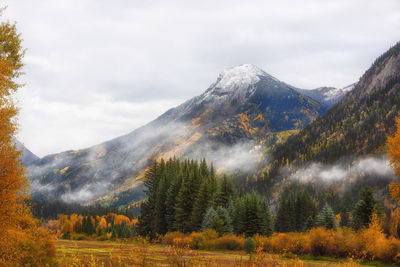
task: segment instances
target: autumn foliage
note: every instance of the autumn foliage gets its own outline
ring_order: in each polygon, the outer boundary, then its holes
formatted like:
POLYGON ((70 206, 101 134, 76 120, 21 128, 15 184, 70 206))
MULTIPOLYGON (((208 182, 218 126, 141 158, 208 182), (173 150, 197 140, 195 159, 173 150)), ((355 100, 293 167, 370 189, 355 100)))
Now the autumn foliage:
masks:
POLYGON ((390 162, 392 167, 393 168, 396 175, 400 176, 400 117, 399 117, 395 119, 397 120, 396 121, 397 130, 393 137, 388 137, 387 143, 388 145, 388 154, 390 158, 390 162))
POLYGON ((16 116, 19 110, 14 106, 13 95, 20 86, 15 80, 21 75, 22 59, 24 52, 21 46, 21 42, 20 35, 17 33, 15 25, 8 22, 2 22, 0 25, 0 230, 0 266, 8 265, 13 266, 25 265, 40 266, 52 262, 55 254, 55 248, 51 237, 45 229, 38 226, 38 223, 32 216, 29 209, 25 203, 26 197, 27 181, 24 168, 21 163, 20 158, 21 152, 16 149, 14 136, 17 129, 16 116))
POLYGON ((59 214, 57 220, 51 220, 47 222, 47 227, 56 237, 65 239, 82 240, 90 239, 105 240, 120 238, 128 238, 133 237, 136 233, 137 218, 131 219, 125 216, 113 213, 108 213, 107 215, 99 216, 89 216, 77 214, 74 213, 69 215, 59 214))

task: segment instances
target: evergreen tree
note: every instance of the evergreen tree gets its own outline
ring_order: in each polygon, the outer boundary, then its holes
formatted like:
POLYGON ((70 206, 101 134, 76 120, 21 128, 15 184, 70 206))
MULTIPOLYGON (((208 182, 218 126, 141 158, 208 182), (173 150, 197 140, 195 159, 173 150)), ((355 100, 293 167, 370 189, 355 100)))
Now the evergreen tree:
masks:
POLYGON ((349 215, 347 211, 342 211, 340 214, 340 219, 341 217, 340 223, 340 227, 346 227, 350 226, 350 220, 349 215))
POLYGON ((210 192, 210 188, 209 181, 205 180, 202 185, 198 193, 194 203, 191 218, 192 226, 192 230, 197 231, 201 228, 203 217, 207 210, 210 205, 211 196, 210 192))
POLYGON ((221 235, 233 232, 232 220, 229 215, 228 210, 220 206, 215 210, 211 207, 208 209, 204 218, 201 228, 203 231, 207 229, 213 229, 215 230, 221 235))
POLYGON ((175 209, 175 222, 174 226, 177 230, 185 233, 191 231, 191 217, 194 199, 195 197, 194 179, 194 171, 189 176, 185 177, 182 183, 179 193, 177 197, 175 209))
POLYGON ((217 184, 216 173, 213 164, 211 163, 209 174, 209 179, 212 195, 213 193, 213 198, 214 198, 217 191, 218 183, 217 184))
POLYGON ((141 204, 141 211, 138 224, 139 233, 143 235, 149 235, 152 239, 155 235, 155 224, 154 226, 155 219, 154 217, 157 188, 159 180, 158 172, 158 163, 156 160, 150 168, 145 172, 144 184, 146 188, 144 192, 148 198, 141 204))
POLYGON ((253 194, 244 196, 244 206, 245 212, 244 210, 243 227, 243 233, 247 236, 252 236, 257 233, 264 235, 268 235, 272 234, 271 220, 268 209, 264 200, 261 199, 257 194, 253 193, 253 194))
POLYGON ((200 176, 204 178, 205 177, 209 177, 210 175, 208 167, 205 159, 202 159, 200 165, 199 170, 200 176))
POLYGON ((293 195, 294 194, 290 193, 289 192, 288 197, 286 197, 282 195, 280 199, 277 215, 275 222, 275 231, 278 232, 292 232, 296 230, 296 218, 295 205, 293 195))
POLYGON ((217 192, 215 203, 215 206, 221 206, 225 208, 227 208, 230 200, 234 195, 234 188, 232 184, 225 175, 224 175, 217 192))
POLYGON ((234 203, 235 208, 234 209, 233 221, 234 223, 233 225, 234 229, 234 233, 238 235, 243 233, 244 232, 245 218, 246 209, 245 208, 244 197, 240 198, 237 198, 234 203))
POLYGON ((321 212, 318 216, 316 220, 317 227, 318 225, 327 229, 336 229, 337 227, 336 218, 334 213, 331 207, 327 204, 325 204, 321 212))
POLYGON ((307 231, 315 227, 315 219, 311 216, 310 215, 307 219, 303 229, 303 231, 307 231))
POLYGON ((205 214, 202 222, 201 231, 205 231, 205 230, 209 229, 212 219, 217 216, 216 210, 212 207, 208 208, 205 214))
POLYGON ((296 223, 296 231, 300 232, 304 230, 306 222, 310 216, 311 217, 314 218, 316 215, 316 206, 313 200, 310 196, 307 191, 302 191, 297 194, 296 199, 295 205, 296 223))
POLYGON ((372 188, 368 186, 366 186, 360 191, 359 198, 360 199, 356 205, 353 214, 352 227, 357 230, 362 228, 364 227, 368 227, 371 221, 372 215, 377 205, 377 202, 374 196, 372 188))
POLYGON ((181 174, 179 174, 172 181, 167 193, 165 214, 167 227, 168 231, 174 231, 176 230, 175 225, 175 210, 176 200, 180 190, 182 179, 181 174))
POLYGON ((166 217, 166 203, 168 187, 168 182, 167 182, 165 177, 162 177, 159 182, 157 190, 155 203, 154 212, 154 232, 160 234, 164 234, 167 232, 168 228, 166 217))

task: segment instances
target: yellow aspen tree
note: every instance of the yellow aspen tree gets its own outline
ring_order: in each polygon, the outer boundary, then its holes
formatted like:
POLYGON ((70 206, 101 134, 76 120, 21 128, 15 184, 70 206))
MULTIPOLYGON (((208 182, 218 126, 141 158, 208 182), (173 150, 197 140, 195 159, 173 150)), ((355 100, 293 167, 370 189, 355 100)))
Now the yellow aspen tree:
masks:
POLYGON ((38 223, 32 216, 29 208, 26 204, 28 182, 26 176, 25 171, 20 159, 21 152, 17 150, 15 143, 15 136, 17 129, 17 123, 16 118, 18 110, 14 103, 14 95, 20 86, 15 80, 22 74, 21 69, 23 65, 22 60, 24 51, 21 45, 21 40, 20 36, 17 32, 15 24, 7 22, 1 22, 0 25, 0 230, 0 266, 20 266, 24 265, 37 266, 41 266, 53 261, 55 251, 51 236, 44 228, 38 227, 38 223))

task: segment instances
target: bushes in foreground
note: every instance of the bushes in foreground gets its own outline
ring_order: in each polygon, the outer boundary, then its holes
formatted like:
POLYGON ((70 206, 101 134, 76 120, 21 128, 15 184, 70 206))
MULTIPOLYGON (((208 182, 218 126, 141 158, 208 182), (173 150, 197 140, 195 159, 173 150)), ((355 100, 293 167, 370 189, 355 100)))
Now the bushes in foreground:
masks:
POLYGON ((387 238, 377 226, 372 226, 363 230, 356 232, 347 228, 341 228, 337 231, 333 230, 328 230, 321 227, 312 229, 305 233, 275 233, 270 237, 254 236, 258 247, 262 247, 264 251, 272 253, 285 253, 289 252, 297 254, 309 254, 315 256, 328 256, 337 258, 342 257, 356 258, 363 260, 379 260, 387 262, 398 262, 400 259, 400 240, 392 237, 387 238))
POLYGON ((183 244, 192 249, 220 250, 242 250, 244 246, 244 242, 245 238, 242 236, 238 236, 231 234, 224 235, 219 237, 217 231, 209 229, 203 232, 193 232, 189 235, 186 235, 179 232, 172 232, 167 234, 160 239, 163 244, 173 245, 178 243, 183 244))
MULTIPOLYGON (((336 231, 332 229, 327 229, 320 227, 311 229, 305 233, 292 232, 290 233, 275 233, 269 237, 257 235, 253 237, 256 246, 250 251, 255 249, 264 251, 268 253, 273 253, 280 254, 284 253, 305 254, 316 256, 328 256, 336 258, 354 258, 364 260, 379 260, 387 262, 400 262, 400 240, 392 237, 386 237, 385 235, 377 224, 371 224, 371 226, 357 232, 348 228, 340 228, 336 231)), ((237 236, 232 234, 224 235, 219 237, 216 231, 212 230, 207 230, 203 232, 194 232, 188 235, 177 232, 168 233, 160 239, 163 244, 174 245, 178 244, 193 249, 222 250, 237 250, 250 249, 250 241, 245 240, 245 236, 237 236)))

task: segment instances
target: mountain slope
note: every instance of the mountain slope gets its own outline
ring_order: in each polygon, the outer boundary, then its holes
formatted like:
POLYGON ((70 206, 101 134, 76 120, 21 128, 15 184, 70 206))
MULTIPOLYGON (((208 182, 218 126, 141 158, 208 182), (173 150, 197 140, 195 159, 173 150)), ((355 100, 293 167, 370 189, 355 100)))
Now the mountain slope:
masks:
POLYGON ((27 166, 31 165, 36 163, 40 158, 34 154, 28 149, 20 142, 17 139, 16 141, 16 146, 18 150, 22 152, 21 159, 22 163, 27 166))
POLYGON ((290 170, 295 172, 299 166, 315 161, 325 163, 332 163, 344 157, 373 155, 381 152, 384 148, 387 136, 394 132, 394 118, 399 115, 400 107, 400 42, 376 60, 360 79, 352 91, 317 120, 307 126, 296 135, 292 136, 283 144, 276 147, 272 154, 272 160, 264 170, 263 177, 258 183, 259 188, 271 188, 290 174, 290 170), (285 167, 285 175, 281 172, 285 167))
POLYGON ((187 156, 196 158, 205 157, 214 161, 217 167, 224 167, 228 164, 235 168, 242 167, 231 157, 240 156, 243 166, 256 161, 256 157, 244 162, 243 158, 251 151, 263 144, 271 145, 284 139, 295 131, 301 129, 326 111, 325 107, 316 101, 300 93, 293 87, 276 79, 253 65, 247 64, 224 70, 218 78, 203 94, 192 99, 175 108, 171 109, 152 122, 126 135, 86 149, 75 151, 69 151, 44 157, 29 167, 33 184, 33 194, 35 198, 55 196, 64 200, 85 203, 108 196, 128 194, 131 202, 143 198, 142 183, 143 172, 153 159, 162 157, 187 156))
POLYGON ((315 100, 329 108, 331 107, 338 102, 349 92, 353 89, 355 84, 352 84, 340 89, 339 89, 332 87, 322 87, 315 89, 311 90, 297 89, 299 92, 315 100))

